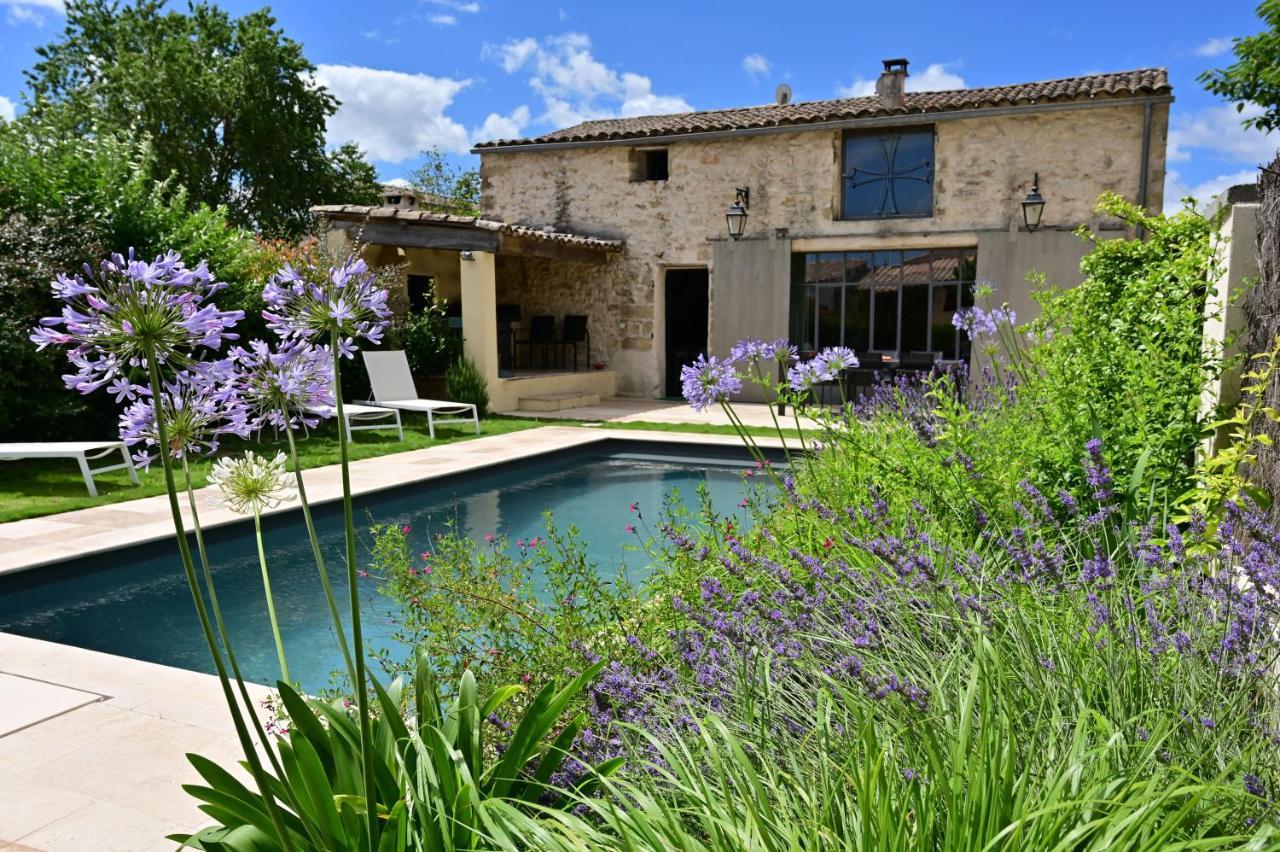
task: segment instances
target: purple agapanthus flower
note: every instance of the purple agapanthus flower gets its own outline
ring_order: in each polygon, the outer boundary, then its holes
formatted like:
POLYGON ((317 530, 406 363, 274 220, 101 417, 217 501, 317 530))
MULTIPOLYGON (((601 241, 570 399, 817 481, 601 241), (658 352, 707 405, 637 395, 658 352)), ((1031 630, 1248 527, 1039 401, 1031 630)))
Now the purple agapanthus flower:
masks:
POLYGON ((265 341, 253 340, 247 349, 239 347, 231 349, 230 356, 236 367, 236 380, 240 396, 258 427, 269 426, 278 429, 302 426, 312 428, 324 417, 333 416, 334 396, 334 377, 332 357, 329 349, 305 343, 284 342, 275 352, 265 341))
POLYGON ((83 273, 70 277, 60 274, 52 286, 53 293, 64 305, 60 316, 44 318, 29 337, 41 350, 47 346, 66 346, 75 372, 64 376, 67 387, 87 394, 107 384, 118 401, 137 400, 138 388, 131 383, 135 373, 146 370, 146 353, 153 352, 158 365, 170 373, 190 368, 197 349, 219 350, 223 341, 237 338, 230 330, 244 315, 242 311, 222 311, 207 299, 226 285, 216 282, 203 262, 191 269, 175 251, 160 255, 150 262, 138 259, 131 248, 127 255, 115 254, 100 264, 96 272, 86 264, 83 273))
POLYGON ((953 326, 967 333, 970 340, 975 340, 981 337, 996 335, 1001 324, 1006 324, 1012 327, 1017 324, 1017 314, 1008 304, 988 310, 977 307, 962 308, 954 313, 952 320, 953 326))
POLYGON ((816 358, 799 362, 788 370, 787 381, 790 387, 796 391, 804 391, 815 384, 835 379, 836 372, 827 361, 816 358))
POLYGON ((736 362, 733 358, 723 361, 714 356, 706 356, 700 355, 694 363, 683 367, 681 371, 682 392, 685 398, 696 411, 701 411, 741 390, 742 380, 735 368, 736 362))
POLYGON ((287 341, 310 343, 328 342, 344 357, 353 358, 358 338, 377 346, 390 321, 391 311, 387 303, 388 295, 363 260, 351 255, 338 267, 328 270, 312 263, 300 266, 287 265, 270 279, 262 294, 268 309, 262 313, 272 330, 287 341))
MULTIPOLYGON (((231 361, 224 360, 216 362, 201 362, 167 380, 160 394, 160 406, 165 420, 171 457, 177 459, 216 452, 220 436, 227 434, 247 437, 255 427, 249 411, 236 392, 231 361)), ((137 464, 146 467, 159 456, 160 446, 154 395, 147 388, 140 399, 128 406, 120 416, 120 435, 126 445, 135 448, 134 457, 137 464)))
POLYGON ((784 338, 768 341, 763 341, 757 338, 748 338, 740 341, 731 348, 730 359, 734 361, 754 362, 761 361, 773 361, 786 362, 795 357, 796 349, 784 338))
POLYGON ((825 366, 825 369, 831 373, 833 377, 844 370, 858 367, 860 362, 853 350, 843 346, 827 347, 817 354, 813 360, 825 366))

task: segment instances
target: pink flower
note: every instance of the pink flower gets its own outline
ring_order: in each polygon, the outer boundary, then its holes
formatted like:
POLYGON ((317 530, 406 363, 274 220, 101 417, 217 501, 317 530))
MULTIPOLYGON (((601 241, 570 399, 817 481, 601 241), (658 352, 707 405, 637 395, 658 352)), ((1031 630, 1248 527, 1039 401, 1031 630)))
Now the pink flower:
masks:
POLYGON ((527 672, 521 676, 521 682, 526 684, 531 681, 531 674, 527 672))
POLYGON ((741 508, 746 508, 748 505, 748 501, 745 497, 737 504, 741 508))
POLYGON ((429 566, 423 566, 422 571, 423 575, 430 575, 433 573, 433 569, 429 566))
POLYGON ((632 502, 629 506, 630 511, 634 513, 638 512, 639 508, 638 503, 632 502))
POLYGON ((495 539, 493 533, 485 533, 484 538, 485 542, 489 543, 493 543, 495 539))
POLYGON ((636 532, 636 528, 631 524, 627 524, 624 531, 630 534, 636 532))
POLYGON ((526 545, 525 540, 521 538, 516 540, 516 544, 518 548, 524 548, 526 545))
POLYGON ((543 543, 540 537, 534 537, 529 543, 531 547, 539 547, 543 543))
POLYGON ((405 525, 401 527, 401 533, 408 535, 411 531, 411 525, 405 525))
POLYGON ((365 570, 358 570, 358 577, 365 578, 369 577, 369 572, 365 570))
POLYGON ((823 543, 823 547, 829 550, 834 546, 831 538, 827 537, 823 543))

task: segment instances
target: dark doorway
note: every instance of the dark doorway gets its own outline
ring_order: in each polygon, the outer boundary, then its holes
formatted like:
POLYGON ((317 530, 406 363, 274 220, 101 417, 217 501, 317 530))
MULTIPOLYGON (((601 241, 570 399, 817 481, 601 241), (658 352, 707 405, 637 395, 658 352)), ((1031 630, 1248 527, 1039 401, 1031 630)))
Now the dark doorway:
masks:
POLYGON ((707 341, 709 310, 709 274, 706 268, 668 269, 665 274, 665 312, 666 358, 665 393, 668 397, 681 397, 680 371, 683 366, 692 362, 707 351, 707 341))

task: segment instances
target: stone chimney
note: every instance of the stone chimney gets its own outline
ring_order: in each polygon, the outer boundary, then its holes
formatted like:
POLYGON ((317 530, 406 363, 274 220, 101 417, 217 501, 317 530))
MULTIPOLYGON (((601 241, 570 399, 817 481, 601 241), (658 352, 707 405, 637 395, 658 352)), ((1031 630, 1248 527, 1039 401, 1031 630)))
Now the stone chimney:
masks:
POLYGON ((908 75, 907 69, 908 60, 904 58, 883 60, 883 71, 876 83, 876 93, 885 108, 895 110, 903 107, 905 79, 908 75))

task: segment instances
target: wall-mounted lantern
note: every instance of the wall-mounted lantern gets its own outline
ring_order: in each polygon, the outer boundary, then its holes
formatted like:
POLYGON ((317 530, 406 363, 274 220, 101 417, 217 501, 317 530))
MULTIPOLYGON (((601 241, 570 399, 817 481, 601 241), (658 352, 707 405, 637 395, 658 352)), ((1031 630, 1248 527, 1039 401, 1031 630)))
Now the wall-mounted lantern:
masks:
POLYGON ((1028 232, 1035 232, 1040 225, 1044 207, 1046 202, 1038 190, 1038 173, 1035 173, 1031 190, 1021 202, 1024 224, 1028 232))
POLYGON ((729 235, 735 241, 743 236, 748 215, 747 211, 749 207, 749 188, 741 187, 735 189, 735 201, 730 206, 726 214, 726 219, 729 235))

